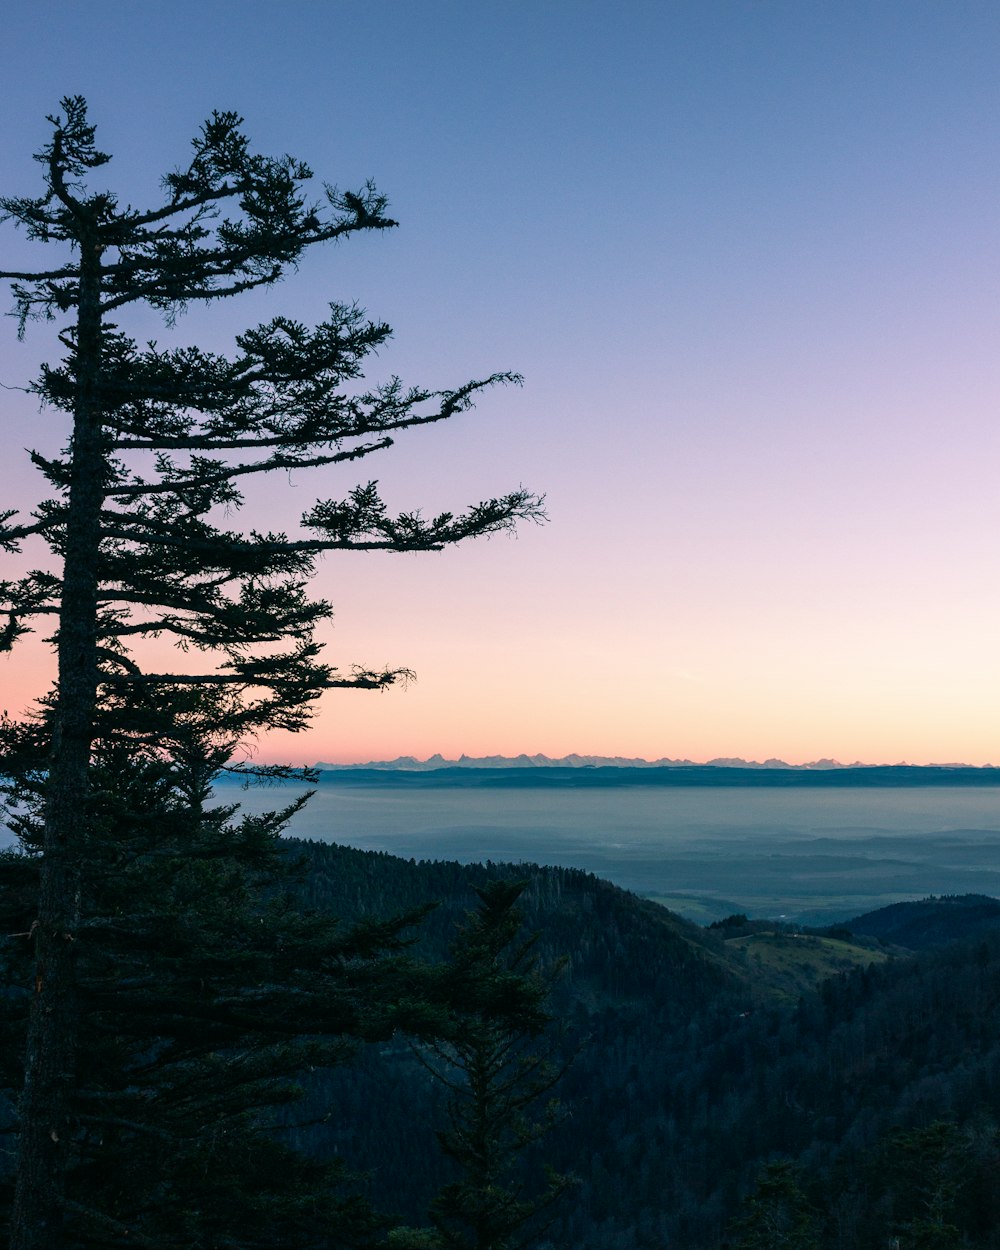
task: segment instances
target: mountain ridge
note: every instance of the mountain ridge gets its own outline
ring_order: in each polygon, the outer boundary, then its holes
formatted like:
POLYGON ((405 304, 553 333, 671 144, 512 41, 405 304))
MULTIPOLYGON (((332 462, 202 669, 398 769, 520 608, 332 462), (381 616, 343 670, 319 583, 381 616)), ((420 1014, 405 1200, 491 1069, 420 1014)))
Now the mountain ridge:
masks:
POLYGON ((320 771, 340 771, 354 769, 397 771, 428 771, 444 768, 583 768, 606 767, 645 768, 683 767, 724 767, 766 769, 826 770, 865 766, 857 762, 847 765, 831 759, 822 759, 801 764, 792 764, 773 758, 762 761, 749 761, 733 757, 720 757, 701 763, 690 760, 664 757, 654 760, 634 757, 570 754, 563 757, 549 757, 540 753, 530 755, 523 753, 514 757, 499 755, 473 757, 463 753, 456 761, 437 753, 422 761, 409 754, 390 760, 346 764, 342 763, 318 762, 313 766, 320 771))
POLYGON ((529 755, 524 753, 513 757, 498 755, 473 757, 463 753, 458 759, 449 759, 436 752, 423 761, 409 754, 390 760, 349 763, 318 762, 313 767, 319 771, 340 772, 356 770, 395 772, 428 772, 444 769, 583 769, 606 768, 649 769, 703 769, 710 768, 767 771, 820 772, 870 768, 993 769, 993 765, 969 765, 956 762, 909 765, 904 762, 894 766, 867 765, 859 761, 847 764, 828 758, 796 764, 774 758, 758 761, 732 757, 717 757, 701 763, 687 759, 663 757, 653 760, 635 757, 572 754, 562 757, 549 757, 540 753, 529 755))

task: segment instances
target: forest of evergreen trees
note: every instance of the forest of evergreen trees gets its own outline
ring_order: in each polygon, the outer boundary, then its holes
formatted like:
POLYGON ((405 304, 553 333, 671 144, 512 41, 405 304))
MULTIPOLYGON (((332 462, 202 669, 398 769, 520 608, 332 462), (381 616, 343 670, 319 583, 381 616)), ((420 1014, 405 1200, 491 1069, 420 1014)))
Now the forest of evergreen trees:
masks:
MULTIPOLYGON (((1000 1135, 1000 926, 991 900, 941 900, 895 908, 890 923, 937 915, 933 945, 919 951, 889 945, 890 959, 821 982, 794 1000, 775 986, 766 968, 734 954, 724 926, 705 931, 587 874, 567 869, 418 862, 314 843, 299 843, 309 867, 301 885, 308 903, 350 916, 392 913, 429 897, 442 900, 420 928, 419 952, 431 959, 444 958, 452 925, 475 900, 472 889, 492 877, 526 876, 525 921, 546 963, 566 962, 552 994, 558 1044, 572 1063, 558 1090, 566 1116, 524 1160, 529 1173, 546 1163, 579 1179, 574 1195, 557 1208, 548 1244, 615 1250, 630 1248, 802 1245, 873 1250, 899 1236, 901 1246, 1000 1245, 1000 1135), (772 1205, 807 1210, 810 1241, 755 1240, 745 1222, 759 1181, 768 1197, 769 1174, 772 1205), (983 908, 995 915, 993 929, 982 929, 983 908)), ((365 1050, 353 1067, 315 1075, 307 1084, 304 1120, 332 1112, 330 1123, 292 1132, 296 1141, 321 1155, 341 1153, 369 1173, 368 1193, 415 1219, 448 1173, 446 1161, 427 1151, 428 1127, 440 1121, 439 1094, 402 1042, 365 1050)), ((878 927, 869 916, 858 929, 878 927)))
MULTIPOLYGON (((857 921, 857 930, 909 934, 917 949, 844 928, 811 935, 739 916, 705 930, 588 874, 570 869, 406 861, 389 855, 294 840, 283 844, 280 873, 268 869, 269 926, 279 915, 290 962, 239 931, 256 913, 187 905, 182 933, 157 929, 155 1013, 140 976, 123 975, 123 961, 149 964, 147 944, 129 935, 107 974, 96 968, 84 988, 104 1004, 85 1034, 87 1054, 109 1066, 90 1080, 91 1115, 105 1127, 82 1142, 77 1177, 106 1209, 130 1209, 117 1184, 159 1205, 156 1220, 136 1209, 148 1244, 166 1244, 198 1216, 177 1206, 198 1200, 211 1206, 218 1244, 272 1245, 296 1231, 307 1245, 513 1245, 714 1249, 789 1246, 827 1250, 957 1246, 986 1250, 1000 1244, 1000 924, 994 899, 940 899, 888 908, 857 921), (539 1130, 512 1141, 505 1193, 518 1195, 517 1239, 477 1240, 467 1220, 453 1241, 436 1240, 449 1226, 441 1195, 469 1203, 467 1161, 443 1148, 455 1091, 427 1064, 461 1036, 495 1041, 497 1021, 544 1070, 523 1122, 539 1130), (177 960, 193 960, 231 1003, 246 962, 282 983, 257 991, 268 1013, 292 1012, 292 1026, 277 1038, 248 1017, 219 1019, 203 989, 180 976, 177 960), (802 952, 806 984, 813 940, 855 951, 856 966, 790 995, 786 971, 748 954, 747 937, 802 952), (469 927, 493 889, 508 895, 490 959, 469 955, 469 927), (305 983, 318 976, 317 943, 338 966, 317 988, 334 1001, 322 1008, 305 983), (319 1194, 332 1231, 319 1242, 307 1211, 319 1194), (215 963, 190 945, 196 939, 217 944, 215 963), (113 1006, 102 997, 112 982, 126 998, 113 1006), (200 1126, 207 1120, 218 1130, 208 1143, 200 1126), (504 961, 521 950, 521 972, 504 961), (204 1005, 193 1033, 189 1010, 204 1005)), ((13 1142, 24 1002, 7 942, 0 1126, 13 1142)), ((170 907, 207 878, 188 871, 172 881, 170 907)), ((12 1151, 1 1149, 0 1203, 11 1200, 12 1151)), ((16 925, 8 890, 22 864, 7 860, 5 925, 16 925)), ((79 1245, 120 1244, 106 1232, 80 1238, 79 1245)))

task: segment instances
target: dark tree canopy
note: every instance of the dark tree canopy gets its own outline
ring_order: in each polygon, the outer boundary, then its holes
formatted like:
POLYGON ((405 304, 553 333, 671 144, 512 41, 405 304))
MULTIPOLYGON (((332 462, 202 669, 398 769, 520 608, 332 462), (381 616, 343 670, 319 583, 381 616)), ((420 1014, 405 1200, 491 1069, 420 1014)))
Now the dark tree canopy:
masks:
POLYGON ((481 390, 520 379, 502 372, 445 391, 405 386, 396 378, 372 388, 361 383, 364 360, 390 333, 351 304, 332 304, 327 320, 313 328, 281 316, 238 335, 232 354, 138 342, 124 328, 129 308, 146 304, 172 322, 192 303, 209 303, 277 282, 315 244, 392 226, 384 199, 370 184, 353 193, 328 187, 314 200, 305 189, 312 172, 299 159, 254 154, 235 113, 217 113, 202 127, 186 165, 164 176, 162 202, 141 210, 89 181, 110 159, 100 150, 82 98, 66 98, 41 151, 42 195, 0 198, 1 217, 56 254, 48 268, 0 272, 12 284, 21 333, 36 319, 57 321, 63 358, 44 367, 31 388, 46 407, 67 414, 68 444, 59 457, 31 456, 52 490, 28 518, 0 513, 0 548, 14 554, 27 539, 46 542, 54 558, 42 568, 0 583, 0 649, 9 650, 28 629, 51 626, 59 673, 34 725, 5 724, 0 739, 0 770, 14 778, 13 793, 38 809, 38 824, 26 846, 37 867, 37 915, 21 940, 31 947, 31 1008, 20 1110, 18 1186, 12 1223, 13 1250, 61 1247, 70 1197, 67 1184, 80 1134, 78 1091, 85 962, 91 950, 88 882, 109 853, 98 762, 159 759, 169 767, 168 791, 195 809, 189 771, 225 769, 239 743, 265 726, 302 730, 316 698, 329 687, 383 688, 407 670, 336 669, 324 661, 314 632, 331 607, 308 594, 316 556, 336 550, 428 551, 542 516, 540 499, 521 489, 452 514, 390 513, 372 480, 308 507, 295 534, 232 528, 244 482, 269 472, 327 468, 385 451, 397 430, 447 419, 469 408, 481 390), (142 642, 160 636, 178 644, 178 663, 165 672, 148 663, 142 642))
MULTIPOLYGON (((288 1148, 271 1126, 274 1111, 297 1101, 301 1073, 350 1060, 359 1042, 385 1039, 400 1026, 419 1033, 434 1021, 433 1011, 419 996, 421 970, 406 957, 407 926, 420 918, 418 912, 389 921, 346 924, 304 908, 291 894, 301 875, 277 836, 296 805, 266 816, 239 816, 234 804, 212 804, 213 761, 191 735, 185 750, 98 749, 92 764, 91 840, 80 873, 80 916, 75 947, 74 990, 77 1004, 76 1075, 68 1101, 58 1242, 78 1250, 203 1245, 237 1250, 278 1245, 289 1239, 304 1250, 369 1245, 382 1224, 374 1210, 355 1196, 344 1164, 326 1165, 288 1148)), ((0 1027, 0 1091, 19 1086, 32 968, 24 937, 0 943, 0 973, 6 1007, 0 1027)), ((0 855, 0 923, 5 934, 26 934, 37 910, 39 855, 0 855)), ((16 826, 24 848, 33 851, 44 834, 26 792, 16 826)), ((6 1169, 0 1162, 0 1225, 7 1205, 6 1169)))

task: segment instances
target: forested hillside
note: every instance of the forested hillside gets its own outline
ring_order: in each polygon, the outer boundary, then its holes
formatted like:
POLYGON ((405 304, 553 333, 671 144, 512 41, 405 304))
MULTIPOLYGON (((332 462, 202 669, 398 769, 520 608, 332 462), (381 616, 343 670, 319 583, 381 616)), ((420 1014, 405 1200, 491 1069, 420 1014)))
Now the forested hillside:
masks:
POLYGON ((1000 900, 982 895, 960 895, 891 905, 856 918, 851 923, 851 931, 857 935, 869 935, 884 943, 894 944, 913 951, 939 946, 993 932, 1000 926, 1000 900))
MULTIPOLYGON (((526 866, 419 863, 317 843, 294 843, 289 851, 303 859, 302 899, 348 918, 399 913, 434 898, 442 901, 415 932, 420 955, 443 959, 456 919, 476 902, 472 887, 494 876, 528 879, 521 907, 545 963, 567 960, 552 1001, 563 1027, 556 1040, 565 1057, 580 1049, 558 1092, 568 1115, 525 1160, 529 1173, 547 1163, 580 1179, 572 1200, 563 1200, 548 1235, 552 1245, 621 1250, 637 1247, 755 1245, 754 1221, 799 1213, 813 1245, 869 1250, 899 1235, 901 1247, 920 1244, 922 1221, 958 1230, 971 1246, 995 1247, 1000 1216, 993 1182, 1000 1159, 995 1121, 1000 1112, 1000 931, 916 956, 847 934, 798 935, 739 920, 707 932, 583 872, 526 866), (744 1204, 765 1164, 787 1159, 795 1169, 772 1168, 749 1207, 744 1204), (825 978, 832 943, 847 970, 825 978), (800 959, 795 994, 789 992, 789 960, 800 959), (782 952, 780 959, 754 957, 762 942, 782 952)), ((350 1069, 312 1075, 291 1136, 321 1154, 341 1155, 369 1173, 367 1187, 381 1205, 417 1222, 448 1172, 433 1143, 441 1118, 440 1096, 403 1040, 364 1051, 350 1069)))

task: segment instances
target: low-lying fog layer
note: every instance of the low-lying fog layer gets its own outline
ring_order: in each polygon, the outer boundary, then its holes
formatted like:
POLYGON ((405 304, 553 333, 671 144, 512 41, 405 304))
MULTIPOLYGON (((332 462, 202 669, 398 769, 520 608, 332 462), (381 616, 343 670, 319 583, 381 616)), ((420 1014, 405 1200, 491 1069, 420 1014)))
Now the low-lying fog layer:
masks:
MULTIPOLYGON (((654 895, 676 910, 704 923, 735 911, 819 923, 832 922, 891 902, 934 894, 981 893, 1000 895, 1000 789, 991 787, 825 788, 618 788, 611 790, 516 788, 498 790, 324 786, 288 829, 292 835, 416 858, 537 862, 582 868, 639 893, 654 895)), ((254 813, 282 805, 299 787, 239 789, 226 785, 223 794, 254 813)))

